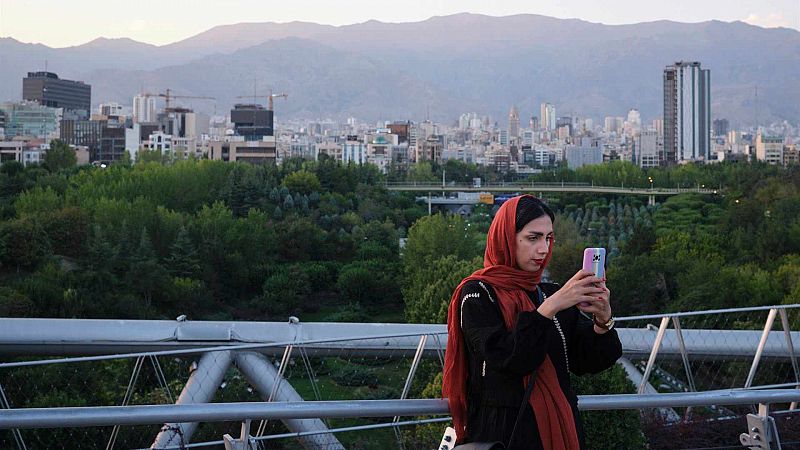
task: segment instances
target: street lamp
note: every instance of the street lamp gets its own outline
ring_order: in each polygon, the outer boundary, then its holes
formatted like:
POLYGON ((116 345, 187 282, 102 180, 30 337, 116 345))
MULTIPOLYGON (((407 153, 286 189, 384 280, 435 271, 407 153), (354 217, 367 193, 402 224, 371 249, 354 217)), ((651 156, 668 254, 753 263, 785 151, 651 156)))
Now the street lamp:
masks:
POLYGON ((653 180, 652 176, 648 176, 648 181, 649 181, 651 185, 650 189, 653 190, 653 180))

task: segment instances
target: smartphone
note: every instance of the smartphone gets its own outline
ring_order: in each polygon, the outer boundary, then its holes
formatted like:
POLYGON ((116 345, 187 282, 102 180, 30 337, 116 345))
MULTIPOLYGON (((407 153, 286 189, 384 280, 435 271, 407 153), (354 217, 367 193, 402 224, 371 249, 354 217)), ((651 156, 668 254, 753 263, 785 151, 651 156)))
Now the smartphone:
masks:
MULTIPOLYGON (((585 271, 593 272, 597 278, 605 278, 606 248, 587 248, 584 250, 583 265, 582 269, 585 271)), ((587 302, 581 302, 581 306, 588 306, 591 304, 587 302)))

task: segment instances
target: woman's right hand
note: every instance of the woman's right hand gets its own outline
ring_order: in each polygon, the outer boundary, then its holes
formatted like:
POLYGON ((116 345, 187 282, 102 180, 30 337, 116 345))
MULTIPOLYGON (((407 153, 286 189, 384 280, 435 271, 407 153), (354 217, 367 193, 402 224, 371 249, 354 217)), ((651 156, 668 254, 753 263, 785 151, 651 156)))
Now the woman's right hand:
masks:
POLYGON ((604 291, 602 287, 604 280, 597 277, 592 272, 580 270, 555 293, 549 297, 538 309, 538 313, 552 320, 557 312, 567 309, 582 302, 593 302, 602 301, 600 296, 604 291))

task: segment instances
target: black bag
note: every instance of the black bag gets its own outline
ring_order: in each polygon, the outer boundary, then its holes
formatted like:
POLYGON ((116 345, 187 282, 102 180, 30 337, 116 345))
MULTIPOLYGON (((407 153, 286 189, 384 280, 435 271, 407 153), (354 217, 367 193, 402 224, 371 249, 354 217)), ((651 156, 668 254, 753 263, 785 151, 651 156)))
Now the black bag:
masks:
POLYGON ((517 428, 519 425, 520 418, 529 399, 535 382, 536 372, 534 372, 531 376, 526 389, 512 432, 507 447, 502 442, 481 442, 467 443, 455 446, 452 450, 504 450, 507 448, 511 448, 511 444, 513 443, 517 428))
MULTIPOLYGON (((534 370, 530 378, 516 419, 507 447, 502 442, 481 442, 467 443, 455 446, 452 450, 504 450, 507 448, 511 448, 521 416, 531 395, 537 374, 534 370)), ((539 300, 539 306, 544 300, 543 295, 540 288, 538 288, 537 292, 539 300)))

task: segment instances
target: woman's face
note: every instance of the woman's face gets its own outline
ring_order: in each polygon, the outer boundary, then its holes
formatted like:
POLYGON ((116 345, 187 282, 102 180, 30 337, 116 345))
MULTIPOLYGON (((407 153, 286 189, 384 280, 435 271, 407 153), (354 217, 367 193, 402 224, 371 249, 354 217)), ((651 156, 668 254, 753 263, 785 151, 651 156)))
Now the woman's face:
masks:
POLYGON ((522 270, 531 272, 535 272, 540 269, 549 251, 553 235, 553 225, 549 216, 545 214, 527 223, 520 232, 516 233, 516 250, 515 254, 517 266, 522 270))

